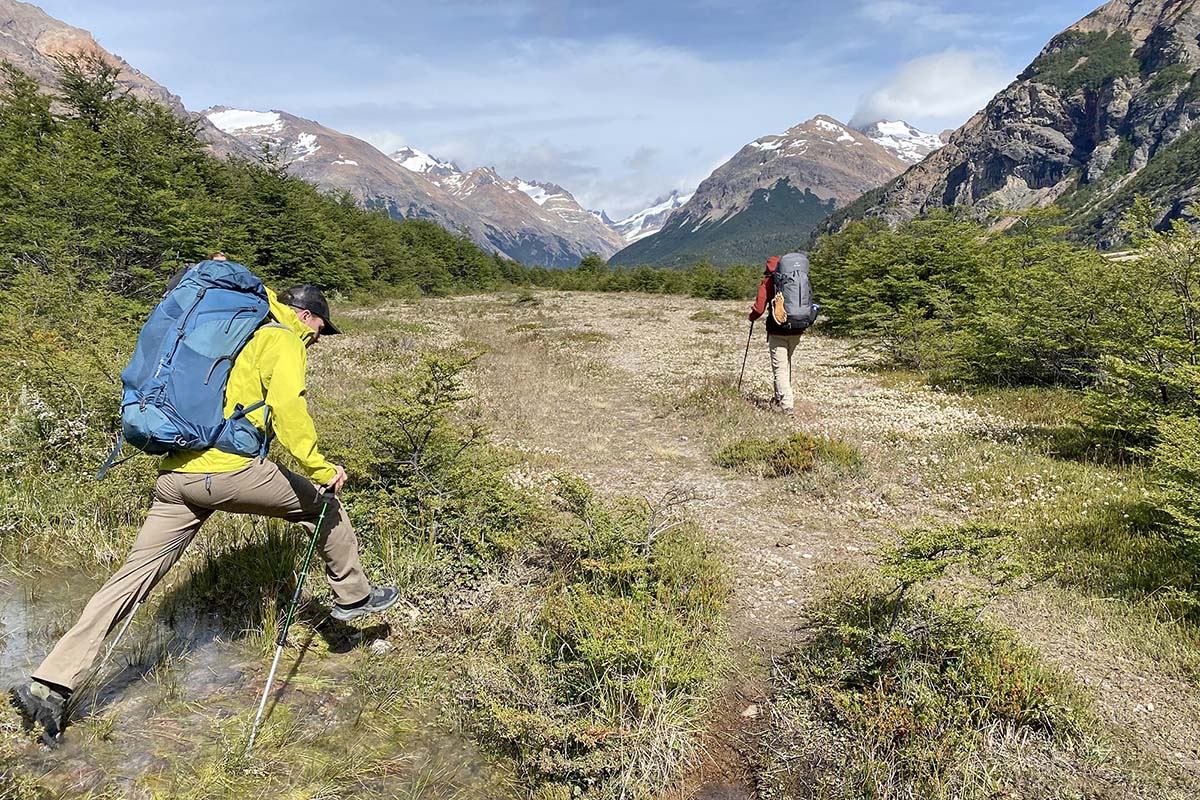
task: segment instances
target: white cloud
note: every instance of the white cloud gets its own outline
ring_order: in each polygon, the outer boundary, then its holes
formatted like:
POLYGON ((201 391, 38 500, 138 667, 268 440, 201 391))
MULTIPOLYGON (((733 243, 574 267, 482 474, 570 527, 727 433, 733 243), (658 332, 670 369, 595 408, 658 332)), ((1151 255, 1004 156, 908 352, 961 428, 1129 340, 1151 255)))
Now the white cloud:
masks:
POLYGON ((906 120, 915 124, 959 124, 966 117, 982 108, 1014 78, 1004 67, 997 55, 989 52, 958 50, 947 51, 914 59, 902 65, 891 79, 862 98, 854 115, 854 123, 868 123, 884 118, 906 120))
POLYGON ((859 14, 872 22, 886 26, 901 25, 908 29, 919 28, 935 32, 961 32, 970 26, 972 19, 971 15, 945 11, 933 4, 908 0, 866 0, 859 9, 859 14))
POLYGON ((562 184, 588 206, 619 215, 640 209, 650 198, 675 188, 690 188, 680 177, 772 130, 782 130, 815 113, 847 114, 846 98, 854 78, 816 52, 803 63, 780 73, 764 54, 715 61, 688 49, 651 43, 629 37, 609 37, 597 42, 547 38, 502 41, 475 60, 456 58, 435 61, 401 55, 350 85, 305 81, 291 90, 276 87, 270 95, 283 107, 305 107, 322 122, 390 149, 402 142, 467 167, 493 164, 504 174, 562 184))

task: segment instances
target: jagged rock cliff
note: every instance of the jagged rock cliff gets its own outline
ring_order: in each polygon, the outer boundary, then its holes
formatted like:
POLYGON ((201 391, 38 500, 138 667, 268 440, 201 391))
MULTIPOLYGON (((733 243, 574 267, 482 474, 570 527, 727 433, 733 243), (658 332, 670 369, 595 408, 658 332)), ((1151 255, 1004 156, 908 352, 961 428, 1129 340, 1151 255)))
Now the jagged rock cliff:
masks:
POLYGON ((836 228, 852 217, 875 216, 896 223, 941 206, 969 206, 982 213, 1000 209, 1022 209, 1054 203, 1062 206, 1079 235, 1107 248, 1123 241, 1118 221, 1137 193, 1148 195, 1160 208, 1164 220, 1187 215, 1187 206, 1200 197, 1198 188, 1200 140, 1194 126, 1200 115, 1200 0, 1113 0, 1054 38, 1022 75, 950 137, 948 144, 897 179, 834 216, 826 228, 836 228))

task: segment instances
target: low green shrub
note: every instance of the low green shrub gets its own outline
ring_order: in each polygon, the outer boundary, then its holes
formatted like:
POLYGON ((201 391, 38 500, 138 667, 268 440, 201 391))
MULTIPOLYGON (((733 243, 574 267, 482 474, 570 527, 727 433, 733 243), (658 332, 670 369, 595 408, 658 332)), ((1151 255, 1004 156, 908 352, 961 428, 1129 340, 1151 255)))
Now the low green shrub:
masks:
POLYGON ((1063 674, 1043 664, 1034 650, 1019 643, 1011 633, 979 620, 978 607, 939 601, 927 592, 900 600, 894 587, 874 576, 859 573, 836 583, 810 609, 810 641, 781 665, 777 678, 781 687, 772 707, 778 739, 764 753, 764 771, 782 797, 909 797, 938 798, 993 797, 984 787, 1004 771, 997 752, 987 751, 1012 733, 1038 737, 1048 746, 1070 747, 1084 737, 1092 719, 1083 695, 1063 674))
POLYGON ((1015 532, 999 526, 971 525, 916 528, 880 551, 880 567, 836 577, 807 609, 808 629, 804 644, 777 666, 777 692, 772 701, 767 745, 760 752, 762 776, 777 795, 795 798, 858 797, 991 798, 1006 785, 1003 748, 1015 740, 1046 749, 1070 749, 1088 738, 1094 719, 1086 697, 1064 674, 1042 663, 1036 651, 1020 643, 1012 632, 981 620, 981 604, 972 601, 964 583, 957 584, 955 598, 943 599, 932 587, 957 564, 996 584, 1023 573, 1015 532))
POLYGON ((372 382, 371 401, 338 437, 353 444, 337 454, 355 474, 368 476, 353 486, 347 504, 364 547, 364 559, 374 563, 416 595, 444 592, 475 580, 518 549, 537 512, 537 502, 507 480, 511 464, 487 442, 483 427, 469 420, 464 405, 472 396, 463 388, 463 373, 472 360, 425 354, 413 367, 372 382))
POLYGON ((480 739, 514 758, 520 770, 545 792, 569 790, 579 797, 653 797, 697 754, 702 722, 725 663, 721 647, 722 615, 729 589, 722 570, 693 527, 664 518, 662 509, 633 501, 602 502, 578 479, 560 478, 559 501, 564 513, 530 561, 549 569, 548 589, 531 594, 525 613, 497 611, 486 620, 487 654, 471 663, 469 689, 474 702, 473 724, 480 739))
POLYGON ((815 437, 802 433, 796 433, 786 438, 780 439, 749 438, 736 441, 718 450, 713 457, 715 463, 722 467, 756 470, 766 477, 774 478, 799 474, 813 469, 818 462, 825 461, 841 469, 855 469, 862 465, 862 455, 856 446, 843 441, 827 437, 815 437))

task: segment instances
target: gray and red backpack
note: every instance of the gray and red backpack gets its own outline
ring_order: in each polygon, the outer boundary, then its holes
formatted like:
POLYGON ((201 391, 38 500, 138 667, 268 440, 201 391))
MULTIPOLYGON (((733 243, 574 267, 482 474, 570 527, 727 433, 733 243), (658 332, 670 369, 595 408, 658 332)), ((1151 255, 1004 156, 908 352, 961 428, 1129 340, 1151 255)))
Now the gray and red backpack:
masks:
POLYGON ((769 305, 767 328, 769 332, 778 335, 797 335, 807 330, 816 320, 817 308, 813 301, 809 273, 809 259, 804 253, 792 253, 782 257, 772 275, 774 295, 769 305))

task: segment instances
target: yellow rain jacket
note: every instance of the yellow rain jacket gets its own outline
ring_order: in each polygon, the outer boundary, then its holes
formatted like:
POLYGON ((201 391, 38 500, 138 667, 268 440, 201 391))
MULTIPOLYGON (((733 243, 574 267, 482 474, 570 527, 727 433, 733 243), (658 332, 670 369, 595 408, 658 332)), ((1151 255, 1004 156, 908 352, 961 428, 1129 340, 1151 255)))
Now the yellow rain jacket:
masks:
MULTIPOLYGON (((277 324, 265 325, 257 330, 235 360, 227 383, 224 412, 227 419, 238 406, 249 407, 264 400, 269 411, 269 424, 274 433, 311 479, 320 484, 328 484, 336 475, 335 467, 318 451, 315 426, 308 412, 305 396, 305 380, 307 365, 306 346, 314 335, 290 307, 278 301, 275 293, 268 289, 272 317, 277 324)), ((236 471, 251 463, 252 458, 211 449, 203 451, 185 451, 165 456, 160 465, 161 470, 188 473, 222 473, 236 471)), ((259 408, 246 417, 264 431, 264 408, 259 408)))

